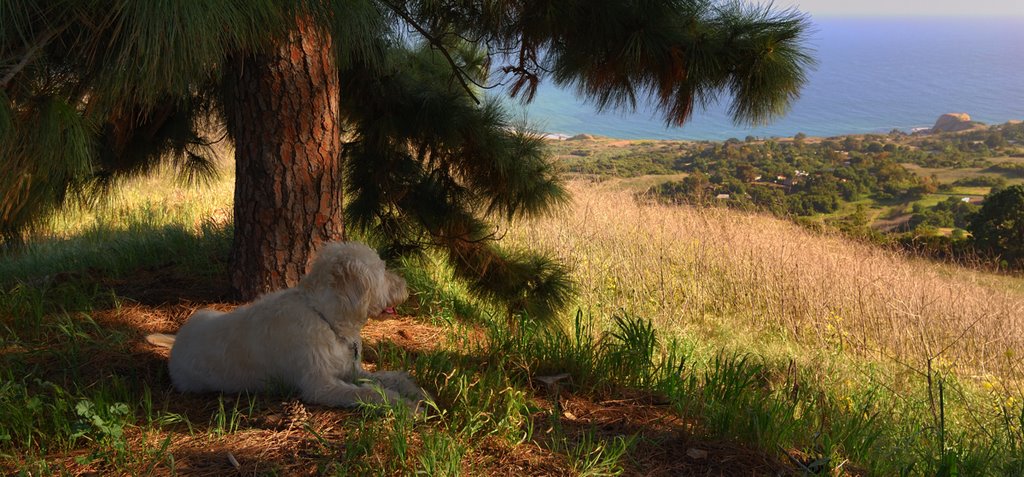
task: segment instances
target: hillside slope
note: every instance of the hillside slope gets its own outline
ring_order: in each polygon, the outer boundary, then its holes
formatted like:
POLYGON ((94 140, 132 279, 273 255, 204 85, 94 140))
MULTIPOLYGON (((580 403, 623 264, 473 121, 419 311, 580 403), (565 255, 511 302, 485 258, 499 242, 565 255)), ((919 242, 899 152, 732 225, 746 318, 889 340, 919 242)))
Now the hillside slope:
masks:
POLYGON ((582 290, 580 302, 599 316, 622 310, 653 319, 659 326, 708 337, 722 336, 753 351, 768 351, 780 345, 791 345, 810 358, 838 347, 869 359, 897 360, 914 369, 926 370, 928 361, 939 361, 968 377, 989 373, 1016 380, 1024 357, 1024 280, 916 259, 902 253, 838 236, 813 232, 785 220, 722 208, 701 208, 642 203, 611 181, 596 183, 575 180, 570 187, 575 201, 560 216, 511 227, 507 240, 546 249, 574 266, 582 290))

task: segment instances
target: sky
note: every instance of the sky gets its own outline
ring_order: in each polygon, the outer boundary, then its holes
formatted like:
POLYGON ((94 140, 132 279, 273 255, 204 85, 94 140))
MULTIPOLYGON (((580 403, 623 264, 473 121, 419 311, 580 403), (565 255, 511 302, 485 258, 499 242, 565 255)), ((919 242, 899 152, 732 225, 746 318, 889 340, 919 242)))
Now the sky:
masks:
POLYGON ((813 16, 917 16, 921 15, 934 16, 1009 16, 1024 17, 1024 0, 973 0, 969 1, 957 0, 775 0, 773 4, 777 7, 794 7, 813 16))

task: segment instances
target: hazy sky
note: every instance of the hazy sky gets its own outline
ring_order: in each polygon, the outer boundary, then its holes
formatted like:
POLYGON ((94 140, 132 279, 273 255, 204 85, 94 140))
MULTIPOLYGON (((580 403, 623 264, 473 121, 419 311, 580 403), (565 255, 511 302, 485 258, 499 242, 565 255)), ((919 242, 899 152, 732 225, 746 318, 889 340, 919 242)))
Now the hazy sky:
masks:
POLYGON ((873 16, 896 15, 962 16, 1009 16, 1024 17, 1024 0, 972 0, 968 1, 958 0, 777 0, 773 3, 778 7, 796 6, 799 10, 815 16, 873 16))

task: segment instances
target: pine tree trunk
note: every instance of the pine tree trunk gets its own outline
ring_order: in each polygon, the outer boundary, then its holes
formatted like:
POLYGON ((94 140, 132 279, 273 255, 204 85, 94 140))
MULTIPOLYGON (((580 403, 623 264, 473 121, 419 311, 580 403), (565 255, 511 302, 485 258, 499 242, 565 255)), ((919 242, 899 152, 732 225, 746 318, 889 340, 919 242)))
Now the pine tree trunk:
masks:
POLYGON ((231 281, 240 298, 248 300, 266 292, 293 286, 299 281, 314 253, 322 243, 343 238, 341 144, 341 130, 338 105, 339 83, 329 36, 300 23, 275 52, 247 56, 234 62, 225 99, 228 124, 236 143, 236 186, 234 198, 234 238, 231 256, 231 281))

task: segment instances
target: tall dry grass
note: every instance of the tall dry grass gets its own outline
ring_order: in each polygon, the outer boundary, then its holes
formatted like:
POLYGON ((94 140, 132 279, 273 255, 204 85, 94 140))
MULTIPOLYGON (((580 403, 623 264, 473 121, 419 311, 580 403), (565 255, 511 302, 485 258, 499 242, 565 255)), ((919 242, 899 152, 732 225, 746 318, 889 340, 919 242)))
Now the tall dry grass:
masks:
POLYGON ((67 239, 80 236, 93 229, 120 230, 133 224, 144 223, 154 226, 180 226, 190 230, 199 230, 204 221, 219 224, 231 223, 233 214, 232 205, 234 189, 234 164, 227 160, 231 151, 218 153, 217 176, 199 184, 187 184, 179 180, 179 172, 170 166, 161 166, 147 175, 125 179, 118 183, 111 192, 84 202, 73 197, 64 210, 48 218, 31 231, 28 242, 32 244, 52 240, 67 239))
POLYGON ((657 325, 712 336, 732 335, 735 342, 790 343, 806 350, 851 352, 918 370, 938 367, 956 371, 962 376, 1019 377, 1024 335, 1024 297, 1018 280, 914 259, 897 252, 835 236, 820 235, 783 220, 719 208, 696 208, 639 203, 627 191, 583 181, 569 183, 574 203, 559 215, 530 223, 511 226, 507 238, 510 243, 546 249, 571 264, 580 283, 580 306, 599 315, 622 311, 651 318, 657 325))

